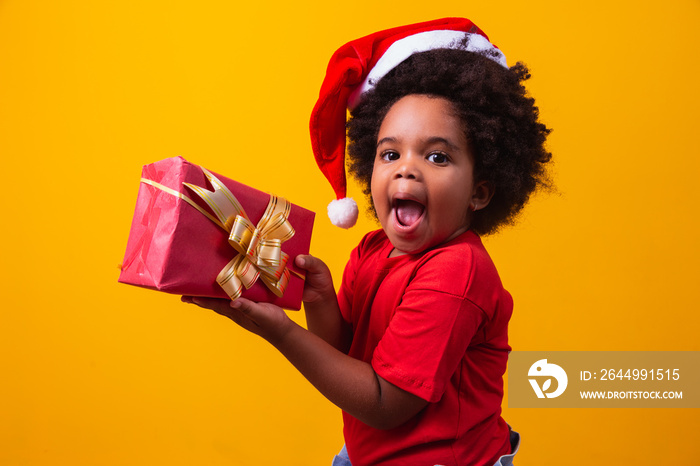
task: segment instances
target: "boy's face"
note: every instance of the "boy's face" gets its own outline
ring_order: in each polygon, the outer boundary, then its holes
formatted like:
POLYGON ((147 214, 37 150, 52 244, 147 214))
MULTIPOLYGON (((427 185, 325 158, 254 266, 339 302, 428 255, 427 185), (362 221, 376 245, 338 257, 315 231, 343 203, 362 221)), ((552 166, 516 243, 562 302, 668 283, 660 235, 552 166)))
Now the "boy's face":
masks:
POLYGON ((371 192, 377 215, 384 230, 395 249, 392 255, 419 253, 454 238, 468 229, 472 210, 477 197, 473 174, 474 157, 471 151, 460 119, 455 114, 451 103, 443 98, 420 95, 410 95, 403 98, 391 107, 380 127, 371 185, 371 192))

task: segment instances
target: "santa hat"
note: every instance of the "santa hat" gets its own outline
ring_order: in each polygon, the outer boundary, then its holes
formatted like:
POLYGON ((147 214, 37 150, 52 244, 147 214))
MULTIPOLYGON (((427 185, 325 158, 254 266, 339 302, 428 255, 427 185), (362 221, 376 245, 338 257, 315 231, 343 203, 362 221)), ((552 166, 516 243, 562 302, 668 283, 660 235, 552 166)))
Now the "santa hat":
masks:
POLYGON ((317 164, 334 189, 337 198, 328 205, 328 214, 333 224, 343 228, 350 228, 355 224, 358 214, 357 203, 346 196, 346 177, 345 173, 346 109, 357 106, 365 93, 372 89, 381 78, 413 54, 430 50, 445 48, 451 49, 460 48, 465 35, 469 37, 467 50, 481 53, 507 68, 505 56, 490 42, 484 32, 468 19, 460 18, 446 18, 427 22, 398 27, 378 32, 347 43, 338 49, 331 58, 320 91, 319 98, 311 114, 310 127, 312 147, 317 164))

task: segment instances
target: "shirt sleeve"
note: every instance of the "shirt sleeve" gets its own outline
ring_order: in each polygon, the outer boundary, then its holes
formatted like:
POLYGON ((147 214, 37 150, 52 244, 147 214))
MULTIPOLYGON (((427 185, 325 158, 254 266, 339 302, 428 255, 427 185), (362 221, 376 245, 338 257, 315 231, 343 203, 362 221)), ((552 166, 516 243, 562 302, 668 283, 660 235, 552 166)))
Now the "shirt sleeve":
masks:
POLYGON ((475 335, 486 321, 486 316, 482 309, 464 296, 468 277, 462 280, 462 284, 455 287, 454 275, 443 269, 426 267, 427 270, 419 270, 407 287, 386 331, 374 353, 372 365, 377 374, 391 383, 430 402, 439 401, 447 386, 451 377, 457 369, 475 335), (449 282, 448 291, 439 289, 444 282, 449 282), (444 280, 447 275, 451 280, 444 280))

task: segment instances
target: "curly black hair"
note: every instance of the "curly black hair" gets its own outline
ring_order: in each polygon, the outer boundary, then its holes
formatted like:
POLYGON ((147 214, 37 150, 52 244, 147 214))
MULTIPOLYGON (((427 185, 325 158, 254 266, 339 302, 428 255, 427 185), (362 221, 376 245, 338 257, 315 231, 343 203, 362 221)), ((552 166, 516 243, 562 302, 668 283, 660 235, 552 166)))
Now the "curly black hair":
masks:
POLYGON ((452 103, 464 125, 464 129, 475 156, 474 176, 476 181, 488 181, 495 190, 489 205, 473 213, 470 229, 482 235, 493 233, 505 225, 512 224, 532 193, 540 187, 550 188, 551 184, 547 175, 546 164, 551 161, 551 155, 545 148, 545 140, 551 130, 538 121, 538 110, 522 83, 531 77, 528 68, 520 62, 509 68, 505 68, 484 55, 459 49, 438 49, 412 55, 376 83, 376 87, 367 93, 360 104, 351 113, 351 119, 347 122, 349 170, 362 185, 370 203, 372 213, 376 216, 371 198, 370 187, 379 129, 384 118, 393 104, 407 95, 416 94, 447 98, 452 103))

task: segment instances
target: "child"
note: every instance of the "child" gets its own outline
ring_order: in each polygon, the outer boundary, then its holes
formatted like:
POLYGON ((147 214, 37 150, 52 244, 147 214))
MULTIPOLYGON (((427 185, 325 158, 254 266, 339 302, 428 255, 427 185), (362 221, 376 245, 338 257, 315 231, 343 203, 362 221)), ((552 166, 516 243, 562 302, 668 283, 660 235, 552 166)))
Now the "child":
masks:
MULTIPOLYGON (((215 310, 269 341, 324 395, 343 410, 346 446, 333 463, 340 465, 510 465, 520 439, 500 417, 503 392, 502 379, 508 356, 507 327, 513 303, 478 235, 491 233, 512 220, 536 188, 546 184, 545 167, 551 156, 543 147, 549 130, 537 120, 537 109, 520 83, 530 76, 522 63, 508 69, 503 55, 468 19, 451 18, 382 31, 345 45, 333 56, 311 122, 312 142, 319 165, 341 199, 345 196, 344 150, 346 105, 352 108, 348 125, 350 170, 364 186, 382 229, 367 234, 352 253, 337 296, 327 266, 312 255, 296 257, 297 264, 308 272, 303 297, 309 330, 294 324, 279 307, 241 299, 231 302, 198 298, 182 299, 215 310)), ((332 212, 336 222, 346 226, 354 221, 351 214, 332 212)))

